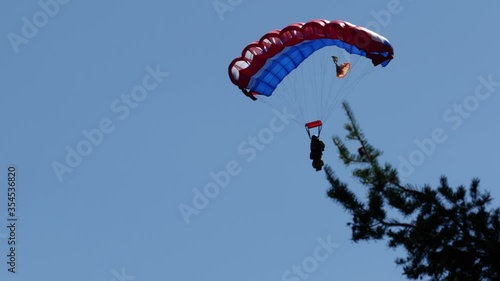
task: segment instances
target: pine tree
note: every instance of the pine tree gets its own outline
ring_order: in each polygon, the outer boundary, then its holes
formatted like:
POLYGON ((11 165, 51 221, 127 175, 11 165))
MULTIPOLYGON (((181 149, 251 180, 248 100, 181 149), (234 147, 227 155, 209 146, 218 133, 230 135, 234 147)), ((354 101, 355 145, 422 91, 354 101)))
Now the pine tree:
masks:
POLYGON ((366 198, 359 199, 346 183, 341 181, 329 164, 325 166, 326 175, 331 187, 327 193, 328 197, 343 207, 352 217, 352 221, 346 224, 352 229, 352 241, 387 240, 389 248, 405 248, 406 257, 396 259, 396 264, 402 266, 405 277, 414 280, 419 279, 461 281, 500 280, 500 209, 486 209, 492 202, 491 194, 479 190, 479 179, 473 178, 468 188, 462 185, 455 188, 450 187, 446 176, 441 176, 437 189, 425 184, 421 187, 402 183, 396 169, 389 163, 381 164, 378 160, 382 152, 370 145, 360 128, 349 105, 344 102, 343 107, 349 120, 344 127, 347 132, 344 142, 338 135, 332 138, 338 150, 340 158, 347 167, 352 167, 353 178, 366 189, 366 198), (346 142, 356 142, 359 146, 357 153, 352 153, 346 142))

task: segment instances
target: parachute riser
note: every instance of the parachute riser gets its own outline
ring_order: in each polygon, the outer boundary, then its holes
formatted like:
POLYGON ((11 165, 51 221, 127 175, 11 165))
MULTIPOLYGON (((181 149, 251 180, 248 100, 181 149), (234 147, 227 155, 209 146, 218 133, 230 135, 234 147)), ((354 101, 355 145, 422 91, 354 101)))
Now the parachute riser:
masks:
POLYGON ((318 128, 317 133, 318 131, 317 136, 319 139, 322 128, 322 121, 320 120, 315 120, 317 121, 310 122, 305 124, 306 131, 310 139, 312 138, 311 133, 311 129, 316 128, 318 128))

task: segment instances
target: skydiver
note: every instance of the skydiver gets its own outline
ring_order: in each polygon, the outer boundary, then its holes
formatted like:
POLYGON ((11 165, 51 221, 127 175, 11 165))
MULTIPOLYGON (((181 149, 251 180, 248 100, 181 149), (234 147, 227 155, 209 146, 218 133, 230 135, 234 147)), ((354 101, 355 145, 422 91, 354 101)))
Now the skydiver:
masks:
POLYGON ((325 148, 325 144, 315 135, 314 134, 311 138, 310 151, 311 149, 310 155, 310 159, 313 160, 312 165, 316 170, 316 171, 320 171, 323 167, 324 163, 321 158, 322 158, 322 154, 325 148))

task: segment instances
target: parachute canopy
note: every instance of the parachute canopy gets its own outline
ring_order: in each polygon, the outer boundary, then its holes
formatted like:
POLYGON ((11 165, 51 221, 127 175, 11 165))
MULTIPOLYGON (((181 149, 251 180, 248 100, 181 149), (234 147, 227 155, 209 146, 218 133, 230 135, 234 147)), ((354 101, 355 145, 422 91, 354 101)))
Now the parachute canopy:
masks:
POLYGON ((331 21, 321 19, 310 21, 306 23, 294 23, 280 30, 275 30, 264 35, 260 39, 249 44, 242 52, 241 57, 236 58, 229 64, 229 75, 232 82, 241 89, 250 89, 254 95, 261 95, 270 96, 282 80, 313 53, 327 46, 336 46, 343 49, 349 53, 365 57, 371 60, 373 66, 380 65, 384 67, 393 59, 393 48, 387 39, 380 35, 363 27, 354 25, 348 22, 339 20, 331 21))

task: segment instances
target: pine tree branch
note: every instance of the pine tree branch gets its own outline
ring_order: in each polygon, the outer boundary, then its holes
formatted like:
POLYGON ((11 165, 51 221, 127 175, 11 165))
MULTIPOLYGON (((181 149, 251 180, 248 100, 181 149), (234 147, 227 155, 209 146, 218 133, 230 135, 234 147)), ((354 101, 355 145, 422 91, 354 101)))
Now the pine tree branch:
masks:
POLYGON ((348 104, 344 101, 343 106, 349 121, 344 127, 347 132, 345 140, 359 142, 358 154, 352 154, 340 137, 335 136, 333 140, 339 151, 340 158, 347 167, 354 164, 365 165, 352 170, 352 176, 368 189, 368 196, 364 202, 359 200, 346 183, 340 181, 329 166, 324 167, 331 187, 327 194, 351 214, 353 223, 347 223, 351 227, 353 240, 381 240, 388 236, 390 248, 404 247, 408 253, 406 258, 396 259, 397 264, 403 266, 404 274, 411 279, 421 279, 426 276, 433 280, 500 280, 500 209, 487 210, 485 206, 491 203, 492 199, 489 193, 478 191, 479 179, 474 179, 470 185, 468 194, 464 187, 460 186, 454 190, 448 184, 446 177, 442 176, 438 188, 433 190, 428 184, 420 188, 407 184, 402 184, 397 171, 388 163, 381 166, 377 158, 383 153, 369 144, 348 104), (403 215, 405 219, 386 218, 389 208, 393 208, 403 215))

